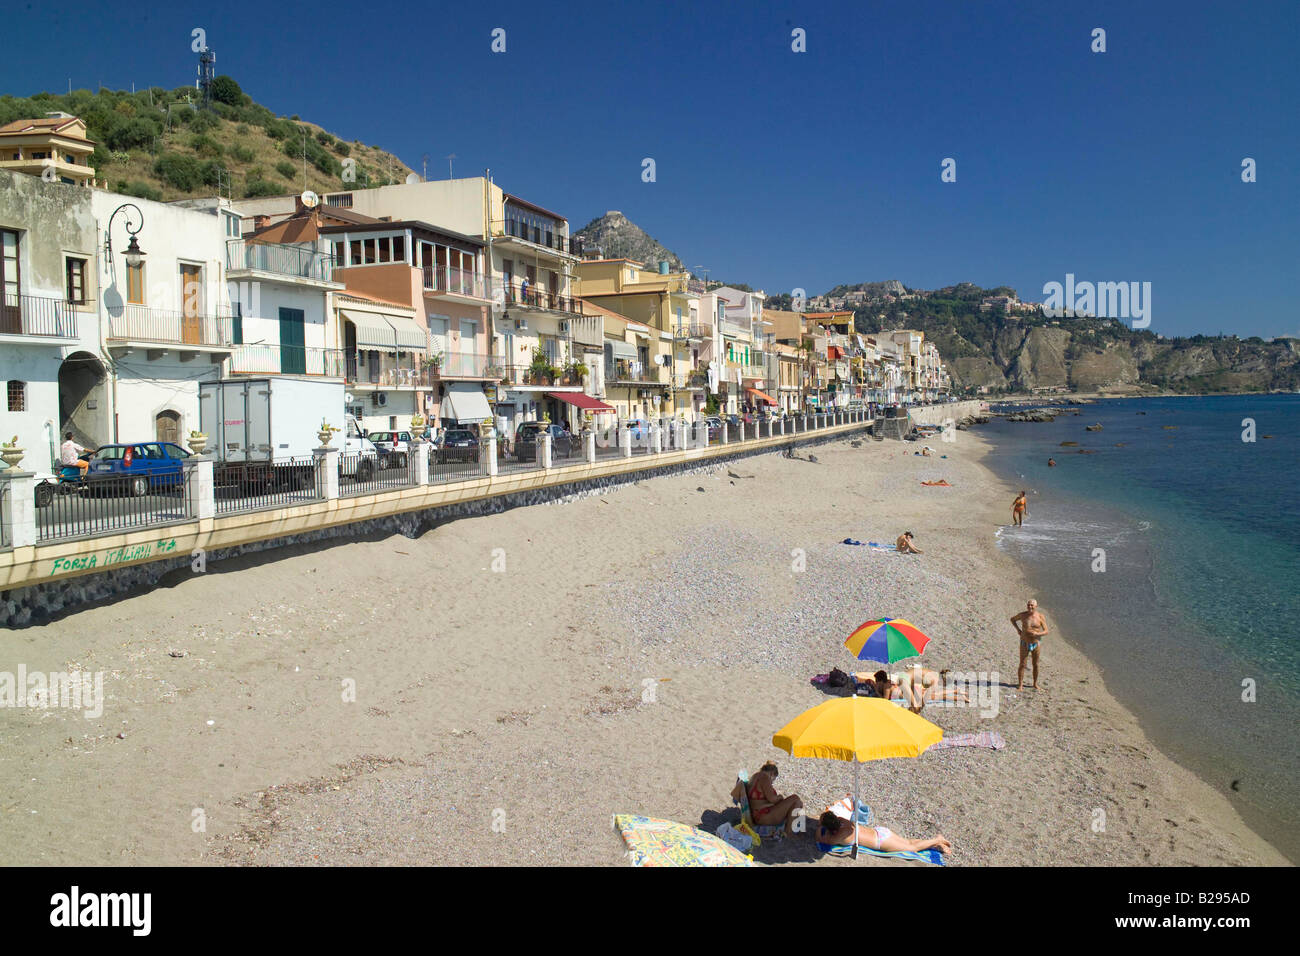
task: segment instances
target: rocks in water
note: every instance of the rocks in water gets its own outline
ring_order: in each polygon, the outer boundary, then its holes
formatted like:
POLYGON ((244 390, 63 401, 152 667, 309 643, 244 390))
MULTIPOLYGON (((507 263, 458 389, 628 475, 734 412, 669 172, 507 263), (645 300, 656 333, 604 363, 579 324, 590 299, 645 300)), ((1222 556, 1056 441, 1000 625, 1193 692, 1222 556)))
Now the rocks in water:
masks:
POLYGON ((1079 443, 1072 441, 1063 441, 1060 443, 1060 447, 1077 447, 1079 443))
POLYGON ((1011 414, 1005 419, 1009 422, 1054 422, 1056 417, 1060 413, 1056 410, 1043 408, 1036 408, 1011 414))
POLYGON ((1085 426, 1085 431, 1095 432, 1103 430, 1103 426, 1099 423, 1095 423, 1092 425, 1085 426))

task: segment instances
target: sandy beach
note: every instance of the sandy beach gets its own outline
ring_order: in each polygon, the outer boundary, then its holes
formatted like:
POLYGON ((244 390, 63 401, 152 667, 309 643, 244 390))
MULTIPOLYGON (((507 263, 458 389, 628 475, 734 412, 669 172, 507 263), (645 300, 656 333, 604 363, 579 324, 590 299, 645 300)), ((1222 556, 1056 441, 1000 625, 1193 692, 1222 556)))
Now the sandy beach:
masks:
MULTIPOLYGON (((1004 751, 964 748, 863 765, 863 794, 879 822, 910 838, 941 832, 954 843, 951 865, 1283 865, 1287 860, 1244 824, 1225 797, 1156 750, 1054 618, 1052 594, 1035 595, 1053 630, 1044 646, 1042 689, 1015 692, 1016 639, 1008 620, 1031 596, 1016 566, 994 544, 1015 492, 980 464, 987 447, 974 431, 925 459, 909 443, 840 441, 788 459, 776 454, 744 459, 706 474, 652 479, 605 495, 448 523, 414 540, 398 536, 228 562, 200 574, 179 573, 166 587, 0 638, 0 669, 104 671, 104 712, 94 720, 70 710, 0 709, 0 864, 288 864, 624 865, 624 846, 611 827, 612 813, 634 812, 712 827, 728 812, 735 773, 775 759, 782 793, 797 792, 814 812, 849 792, 853 770, 846 763, 792 758, 771 746, 772 732, 827 697, 808 678, 851 663, 841 642, 864 619, 905 616, 932 637, 925 665, 999 674, 995 717, 974 708, 926 710, 948 734, 995 730, 1007 740, 1004 751), (839 544, 845 538, 890 542, 910 529, 924 555, 902 556, 839 544)), ((756 862, 897 866, 908 862, 820 858, 806 836, 759 847, 756 862)))

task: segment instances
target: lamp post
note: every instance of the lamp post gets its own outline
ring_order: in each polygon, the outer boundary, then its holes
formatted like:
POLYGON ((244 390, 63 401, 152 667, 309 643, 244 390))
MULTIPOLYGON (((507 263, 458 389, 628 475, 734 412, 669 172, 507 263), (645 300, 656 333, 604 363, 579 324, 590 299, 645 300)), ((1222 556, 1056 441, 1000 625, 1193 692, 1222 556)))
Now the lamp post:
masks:
POLYGON ((113 263, 111 234, 112 224, 116 216, 124 210, 133 210, 138 218, 138 224, 133 224, 133 216, 129 213, 124 214, 125 227, 130 239, 125 254, 125 259, 128 267, 135 268, 139 266, 146 254, 140 247, 136 238, 143 225, 143 213, 136 204, 126 203, 119 206, 110 216, 105 233, 105 249, 111 268, 113 263))

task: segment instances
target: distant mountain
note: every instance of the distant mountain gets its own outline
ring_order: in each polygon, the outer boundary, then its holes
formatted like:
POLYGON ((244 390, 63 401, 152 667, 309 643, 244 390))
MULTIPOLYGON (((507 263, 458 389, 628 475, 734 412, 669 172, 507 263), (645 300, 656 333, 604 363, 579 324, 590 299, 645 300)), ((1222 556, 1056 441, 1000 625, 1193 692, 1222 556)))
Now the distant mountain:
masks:
POLYGON ((619 211, 611 210, 589 223, 575 234, 585 241, 585 247, 589 253, 594 249, 599 249, 603 258, 626 258, 641 262, 649 268, 657 268, 659 262, 668 261, 672 271, 684 271, 685 267, 679 257, 654 239, 619 211))

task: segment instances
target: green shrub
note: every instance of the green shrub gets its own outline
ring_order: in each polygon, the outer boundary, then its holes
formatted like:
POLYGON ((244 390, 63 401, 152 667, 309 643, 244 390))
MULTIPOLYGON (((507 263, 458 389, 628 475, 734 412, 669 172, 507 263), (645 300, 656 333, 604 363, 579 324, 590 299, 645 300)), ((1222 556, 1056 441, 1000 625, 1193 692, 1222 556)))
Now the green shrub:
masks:
POLYGON ((253 166, 248 169, 245 175, 248 180, 260 179, 264 178, 264 171, 262 166, 253 166))
POLYGON ((316 133, 316 140, 322 145, 327 147, 333 145, 334 141, 334 137, 322 129, 316 133))
POLYGON ((276 171, 283 177, 291 181, 295 179, 297 172, 296 168, 293 163, 283 160, 276 163, 276 171))
POLYGON ((230 149, 231 156, 236 160, 243 163, 251 163, 255 158, 255 153, 251 148, 241 145, 236 145, 230 149))
POLYGON ((194 113, 189 123, 190 129, 197 133, 202 133, 209 132, 217 127, 220 122, 216 115, 210 112, 203 110, 199 110, 194 113))
POLYGON ((341 141, 336 142, 334 146, 335 151, 340 155, 346 157, 350 155, 351 149, 348 143, 341 141))
POLYGON ((160 190, 148 184, 139 181, 123 182, 117 184, 116 191, 120 194, 157 201, 162 201, 162 194, 160 190))
POLYGON ((284 192, 283 188, 261 179, 250 179, 246 185, 244 194, 245 198, 254 198, 268 196, 280 195, 284 192))
POLYGON ((251 131, 249 125, 241 122, 236 129, 236 134, 242 137, 249 135, 251 131))
POLYGON ((161 128, 152 118, 136 117, 117 126, 107 133, 104 142, 109 149, 115 151, 148 148, 161 133, 161 128))
POLYGON ((213 100, 233 107, 241 104, 243 93, 238 83, 231 77, 227 75, 219 75, 214 78, 210 89, 213 100))
POLYGON ((200 178, 205 186, 215 187, 224 182, 228 182, 230 178, 229 173, 222 164, 215 160, 209 160, 200 167, 200 178))
POLYGON ((189 144, 192 149, 201 156, 214 157, 218 157, 223 154, 223 150, 219 143, 210 137, 205 135, 198 135, 191 138, 189 144))
POLYGON ((175 188, 186 192, 196 190, 202 183, 201 166, 195 158, 173 153, 163 153, 153 165, 153 174, 175 188))

